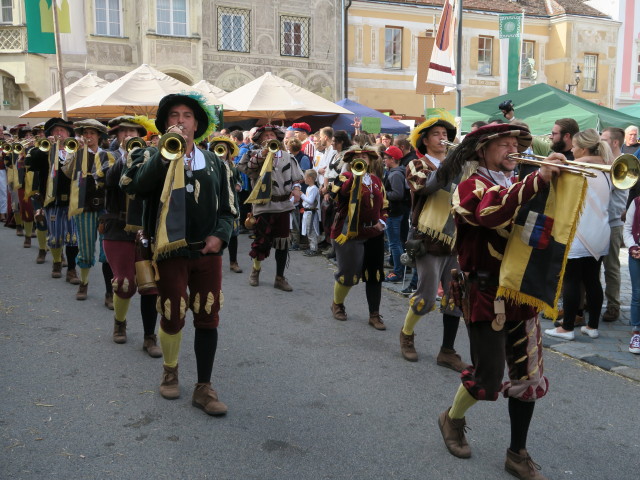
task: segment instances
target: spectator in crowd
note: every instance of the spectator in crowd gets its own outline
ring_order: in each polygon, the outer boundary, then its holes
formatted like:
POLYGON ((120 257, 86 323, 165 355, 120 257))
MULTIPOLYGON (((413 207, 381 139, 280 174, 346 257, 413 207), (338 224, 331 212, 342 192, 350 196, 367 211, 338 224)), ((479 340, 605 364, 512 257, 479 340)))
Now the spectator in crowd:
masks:
POLYGON ((301 142, 301 149, 304 154, 310 159, 314 158, 315 154, 315 148, 313 143, 312 138, 310 138, 311 131, 311 127, 305 121, 300 123, 294 123, 292 126, 294 133, 295 138, 301 142))
POLYGON ((477 121, 472 123, 470 129, 470 133, 473 132, 479 128, 488 124, 484 121, 477 121))
POLYGON ((394 141, 394 145, 400 149, 403 155, 400 161, 400 166, 405 167, 413 160, 418 158, 415 150, 408 139, 406 135, 399 135, 394 141))
POLYGON ((638 126, 630 125, 625 130, 625 135, 624 144, 621 149, 622 153, 627 153, 634 154, 638 156, 637 152, 640 148, 640 143, 638 143, 638 136, 639 130, 638 126))
POLYGON ((320 194, 317 185, 317 172, 313 169, 307 169, 305 172, 304 181, 307 187, 305 191, 301 193, 300 198, 304 211, 302 219, 302 227, 301 234, 309 239, 309 249, 302 254, 308 256, 315 256, 319 254, 318 249, 318 238, 320 231, 319 223, 320 203, 320 194))
MULTIPOLYGON (((620 305, 620 266, 619 255, 623 242, 623 228, 629 190, 622 190, 614 186, 611 195, 608 211, 609 215, 610 237, 609 251, 603 258, 605 285, 605 296, 607 300, 607 307, 602 317, 604 322, 613 322, 619 317, 620 305)), ((610 145, 613 158, 620 156, 624 137, 624 133, 622 129, 614 127, 608 127, 601 133, 601 139, 610 145)))
POLYGON ((636 197, 631 203, 627 212, 624 227, 624 242, 629 250, 629 269, 631 281, 632 294, 631 299, 631 324, 632 330, 629 351, 634 354, 640 354, 640 197, 636 197))
POLYGON ((405 176, 405 168, 399 164, 402 157, 402 152, 397 146, 391 146, 386 149, 383 156, 387 172, 384 179, 384 184, 389 204, 386 231, 388 239, 390 252, 393 259, 393 270, 385 277, 385 281, 393 283, 397 283, 402 281, 404 277, 404 267, 400 261, 400 257, 403 252, 403 243, 401 237, 402 220, 408 221, 408 216, 411 206, 411 199, 405 176))
POLYGON ((574 155, 572 151, 573 144, 572 141, 573 136, 579 132, 579 127, 576 121, 571 118, 561 118, 563 119, 556 120, 553 127, 550 135, 550 139, 552 143, 551 148, 554 152, 562 153, 568 160, 574 160, 574 155))
POLYGON ((390 146, 393 144, 393 135, 386 133, 385 133, 381 135, 381 139, 380 143, 383 145, 385 150, 390 146))
MULTIPOLYGON (((563 297, 564 317, 562 326, 545 330, 547 335, 567 340, 575 340, 574 324, 581 297, 581 286, 584 285, 589 314, 588 325, 581 327, 581 333, 596 339, 599 335, 598 327, 603 301, 603 293, 600 281, 600 269, 603 255, 608 254, 610 231, 608 209, 612 187, 609 177, 605 172, 597 171, 596 178, 588 178, 587 199, 577 227, 575 236, 569 252, 564 276, 563 297)), ((596 129, 588 129, 573 135, 572 148, 575 158, 582 162, 597 164, 610 164, 613 156, 609 144, 601 140, 596 129)))

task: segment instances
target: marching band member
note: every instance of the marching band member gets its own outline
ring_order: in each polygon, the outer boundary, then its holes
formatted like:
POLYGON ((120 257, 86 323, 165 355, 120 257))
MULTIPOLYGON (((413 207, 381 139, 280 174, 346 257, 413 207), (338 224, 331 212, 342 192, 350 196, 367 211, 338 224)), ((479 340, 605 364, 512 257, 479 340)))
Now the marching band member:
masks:
MULTIPOLYGON (((400 335, 400 344, 402 356, 409 361, 417 361, 418 357, 414 344, 414 328, 421 317, 430 312, 434 308, 439 282, 446 289, 451 281, 451 269, 458 268, 457 255, 455 248, 455 226, 450 208, 452 195, 461 178, 455 178, 450 184, 445 184, 438 180, 436 173, 447 152, 447 148, 441 141, 453 142, 456 135, 456 127, 441 117, 434 117, 429 119, 415 129, 411 136, 412 146, 425 156, 410 161, 406 170, 407 180, 413 195, 411 218, 413 237, 409 244, 413 246, 412 251, 420 249, 420 255, 414 255, 418 278, 417 290, 410 298, 408 311, 400 335)), ((443 338, 441 347, 436 360, 438 365, 461 372, 467 365, 455 351, 454 345, 460 321, 461 312, 448 302, 445 294, 442 301, 443 324, 443 338)))
POLYGON ((210 415, 225 415, 228 407, 218 399, 217 393, 211 386, 211 378, 218 339, 219 310, 223 299, 221 288, 222 276, 222 252, 230 238, 233 220, 237 213, 233 203, 233 194, 224 163, 212 153, 198 149, 196 145, 214 129, 216 118, 211 108, 199 94, 170 94, 160 100, 155 123, 159 131, 165 133, 159 144, 160 148, 152 147, 134 149, 120 181, 123 191, 141 198, 145 201, 143 225, 146 232, 154 238, 154 259, 157 268, 158 310, 161 315, 159 337, 163 355, 163 375, 159 390, 164 399, 177 399, 180 395, 178 376, 178 360, 187 308, 193 311, 195 334, 194 346, 197 369, 197 380, 192 397, 192 404, 210 415))
POLYGON ((331 231, 332 244, 335 249, 338 269, 335 275, 333 298, 331 309, 334 319, 346 322, 347 316, 344 302, 351 288, 363 278, 369 312, 369 324, 377 330, 386 330, 379 311, 382 281, 384 277, 384 232, 388 205, 383 185, 379 176, 375 174, 374 162, 380 162, 376 148, 355 145, 345 152, 343 159, 348 163, 350 171, 343 172, 335 179, 332 188, 332 194, 336 204, 335 218, 331 231))
MULTIPOLYGON (((98 218, 104 211, 104 177, 107 170, 114 162, 113 156, 99 147, 99 142, 107 133, 107 128, 101 123, 93 118, 73 123, 76 135, 81 136, 85 145, 68 154, 67 161, 62 168, 65 175, 71 179, 71 191, 69 207, 69 216, 76 224, 79 251, 76 262, 80 269, 80 277, 81 281, 76 296, 76 300, 86 300, 88 291, 88 282, 90 269, 95 263, 95 247, 98 240, 98 218)), ((108 265, 100 241, 100 259, 103 264, 102 270, 106 288, 105 305, 109 306, 112 301, 112 293, 111 280, 113 275, 108 265)))
MULTIPOLYGON (((120 344, 126 343, 127 315, 131 298, 136 292, 136 234, 142 227, 143 201, 134 195, 126 195, 120 187, 119 182, 127 161, 127 140, 133 137, 144 137, 147 133, 146 124, 152 122, 145 117, 119 117, 111 121, 110 133, 120 140, 114 153, 117 158, 116 163, 107 171, 105 179, 105 201, 106 213, 100 217, 101 228, 104 234, 103 245, 106 256, 113 272, 112 286, 113 290, 114 321, 113 342, 120 344)), ((158 358, 162 356, 155 332, 157 317, 156 305, 157 289, 138 284, 140 296, 140 309, 144 334, 143 349, 151 357, 158 358)))
POLYGON ((34 211, 30 196, 25 196, 25 189, 26 171, 25 160, 28 150, 32 148, 34 139, 31 127, 24 125, 19 125, 17 131, 18 142, 22 144, 22 151, 18 154, 14 156, 14 188, 16 192, 16 196, 14 203, 16 214, 16 225, 18 225, 18 215, 24 229, 24 239, 23 248, 31 248, 31 239, 34 235, 33 229, 34 225, 34 211))
MULTIPOLYGON (((234 160, 239 154, 239 149, 232 137, 213 137, 210 143, 209 150, 215 153, 224 162, 227 169, 230 183, 233 189, 234 197, 234 204, 237 211, 240 212, 240 207, 239 192, 242 191, 242 180, 235 163, 234 160)), ((238 238, 240 225, 239 218, 235 218, 231 235, 228 245, 228 249, 230 264, 230 271, 237 273, 242 273, 242 269, 239 265, 237 260, 238 238)))
POLYGON ((252 142, 263 147, 248 151, 238 164, 238 169, 249 176, 255 185, 246 203, 253 204, 252 210, 255 221, 255 238, 251 245, 250 255, 253 260, 253 266, 249 281, 251 286, 258 286, 262 261, 269 256, 271 247, 275 248, 276 273, 274 288, 289 292, 292 288, 284 276, 290 241, 290 213, 294 208, 290 198, 294 194, 295 200, 299 200, 300 189, 294 190, 294 185, 302 183, 303 173, 297 163, 290 154, 279 147, 284 138, 282 130, 272 125, 266 125, 257 129, 252 138, 252 142), (273 141, 273 151, 268 151, 267 144, 273 141))
POLYGON ((450 408, 440 414, 438 422, 446 446, 451 454, 461 458, 470 458, 471 451, 465 436, 465 412, 479 400, 495 401, 501 392, 509 399, 508 406, 511 423, 511 442, 506 456, 505 469, 517 478, 541 480, 545 478, 526 450, 527 435, 536 400, 544 396, 548 390, 548 381, 543 372, 541 334, 536 309, 496 297, 499 276, 508 236, 515 217, 521 207, 534 199, 537 193, 547 190, 553 175, 559 173, 558 167, 547 164, 518 183, 512 174, 518 163, 507 154, 522 152, 531 144, 532 138, 528 130, 510 124, 495 124, 482 127, 471 133, 449 154, 436 175, 442 182, 448 182, 460 175, 466 162, 478 162, 477 171, 459 184, 453 198, 457 234, 456 245, 461 269, 467 275, 466 302, 462 305, 468 329, 473 366, 464 370, 461 376, 462 382, 450 408), (509 380, 503 384, 504 363, 508 363, 509 380), (495 324, 499 317, 505 321, 503 329, 495 324))
POLYGON ((26 162, 29 169, 34 171, 34 182, 37 186, 38 200, 43 205, 45 219, 44 223, 47 230, 47 244, 53 255, 52 278, 61 278, 63 262, 63 246, 66 251, 67 263, 66 281, 74 285, 80 284, 76 269, 76 257, 78 253, 76 227, 74 221, 69 217, 68 212, 71 184, 70 179, 61 172, 67 160, 67 152, 64 147, 64 141, 68 138, 73 138, 74 134, 73 123, 55 117, 48 120, 44 126, 45 135, 50 143, 50 147, 48 153, 37 148, 32 148, 27 156, 26 162))

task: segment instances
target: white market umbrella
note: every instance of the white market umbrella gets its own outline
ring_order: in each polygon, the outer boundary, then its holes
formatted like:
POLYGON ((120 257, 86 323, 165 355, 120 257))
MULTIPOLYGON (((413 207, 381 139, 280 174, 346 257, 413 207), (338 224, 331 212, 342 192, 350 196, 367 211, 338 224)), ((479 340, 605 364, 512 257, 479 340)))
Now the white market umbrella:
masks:
MULTIPOLYGON (((66 102, 67 106, 72 105, 76 103, 99 90, 110 82, 99 77, 94 73, 89 73, 70 85, 64 88, 66 102)), ((36 117, 40 118, 49 117, 57 117, 61 115, 62 108, 60 91, 58 91, 21 115, 19 117, 36 117)))
POLYGON ((303 88, 267 72, 267 73, 222 97, 222 101, 229 104, 235 111, 230 115, 234 118, 265 118, 270 122, 274 120, 294 120, 306 115, 327 114, 352 114, 352 112, 303 88))
POLYGON ((191 88, 194 90, 199 92, 203 94, 210 105, 223 105, 223 111, 225 112, 235 110, 221 98, 228 93, 205 80, 201 80, 195 84, 191 88))
POLYGON ((194 88, 145 64, 144 64, 110 83, 98 91, 76 103, 69 108, 69 115, 76 117, 87 117, 110 118, 122 115, 146 115, 153 118, 157 110, 160 99, 169 94, 186 93, 192 91, 194 88))

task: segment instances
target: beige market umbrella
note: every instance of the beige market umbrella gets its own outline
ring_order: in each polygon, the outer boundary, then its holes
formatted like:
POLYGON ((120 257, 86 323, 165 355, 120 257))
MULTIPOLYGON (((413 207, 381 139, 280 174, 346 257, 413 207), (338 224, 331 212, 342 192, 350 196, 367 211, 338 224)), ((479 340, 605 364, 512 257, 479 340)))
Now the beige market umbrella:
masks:
POLYGON ((224 112, 231 111, 234 109, 221 98, 228 93, 205 80, 201 80, 195 84, 190 88, 201 93, 204 95, 210 105, 222 105, 224 112))
POLYGON ((268 71, 267 73, 222 97, 222 101, 229 104, 235 111, 229 115, 234 118, 265 118, 270 122, 274 120, 294 120, 306 115, 339 113, 352 114, 352 112, 305 89, 272 74, 268 71))
POLYGON ((219 98, 229 93, 224 90, 218 87, 203 79, 192 86, 193 89, 206 93, 210 93, 219 98))
MULTIPOLYGON (((89 73, 70 85, 64 88, 66 103, 67 106, 75 104, 108 84, 109 82, 99 77, 94 73, 89 73)), ((57 117, 61 115, 62 106, 60 92, 57 92, 19 116, 21 117, 36 117, 40 118, 49 117, 57 117)))
POLYGON ((183 93, 191 91, 194 88, 145 64, 144 64, 110 83, 98 91, 69 107, 69 116, 84 117, 110 118, 122 115, 141 115, 154 116, 160 100, 166 95, 174 93, 183 93))

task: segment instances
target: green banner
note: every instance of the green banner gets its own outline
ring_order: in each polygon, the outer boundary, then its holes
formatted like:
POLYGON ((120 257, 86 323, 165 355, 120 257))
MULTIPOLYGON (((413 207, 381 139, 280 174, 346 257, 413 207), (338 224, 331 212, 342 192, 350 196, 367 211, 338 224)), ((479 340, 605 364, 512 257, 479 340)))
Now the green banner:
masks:
POLYGON ((28 52, 31 53, 52 54, 56 53, 52 19, 53 16, 51 6, 54 0, 25 0, 25 7, 26 17, 28 52))
POLYGON ((521 34, 522 24, 522 14, 500 14, 499 17, 499 39, 508 38, 520 38, 521 34))
POLYGON ((361 117, 361 131, 368 133, 376 134, 381 132, 381 118, 375 117, 361 117))
POLYGON ((509 45, 508 50, 508 61, 507 92, 509 93, 514 92, 519 90, 520 68, 520 63, 521 59, 520 54, 520 47, 521 43, 519 38, 509 38, 508 41, 509 45))

